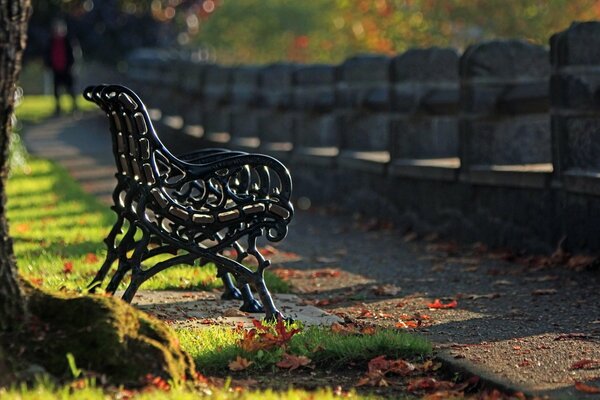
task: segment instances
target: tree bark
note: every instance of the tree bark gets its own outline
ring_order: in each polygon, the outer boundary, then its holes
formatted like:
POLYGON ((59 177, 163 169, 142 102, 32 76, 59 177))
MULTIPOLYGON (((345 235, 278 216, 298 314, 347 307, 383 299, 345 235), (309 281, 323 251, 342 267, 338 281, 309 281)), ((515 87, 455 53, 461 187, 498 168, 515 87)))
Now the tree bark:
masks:
POLYGON ((0 333, 13 331, 22 319, 25 313, 26 307, 25 301, 18 283, 15 260, 12 243, 9 233, 6 215, 6 183, 9 165, 9 144, 12 126, 12 116, 14 108, 14 100, 16 84, 21 65, 23 51, 26 45, 27 23, 31 10, 30 0, 0 0, 0 333))

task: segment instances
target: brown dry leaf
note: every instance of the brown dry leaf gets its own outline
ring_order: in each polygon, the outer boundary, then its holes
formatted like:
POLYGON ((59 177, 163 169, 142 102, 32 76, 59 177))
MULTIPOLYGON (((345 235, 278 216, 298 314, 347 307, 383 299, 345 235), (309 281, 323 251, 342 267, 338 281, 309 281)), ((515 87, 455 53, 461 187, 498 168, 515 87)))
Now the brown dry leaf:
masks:
POLYGON ((367 385, 370 386, 376 386, 385 387, 390 385, 385 379, 385 374, 378 370, 371 372, 367 372, 358 382, 355 386, 358 387, 367 385))
POLYGON ((340 270, 336 269, 322 269, 324 270, 320 270, 314 271, 311 275, 311 277, 315 278, 322 277, 336 277, 340 276, 341 272, 340 270))
POLYGON ((502 295, 499 293, 488 293, 490 294, 485 294, 481 295, 473 294, 464 295, 463 298, 472 300, 485 299, 494 299, 499 297, 502 295))
POLYGON ((246 359, 238 355, 235 360, 231 361, 228 365, 229 369, 232 371, 241 371, 247 369, 253 362, 246 359))
POLYGON ((316 257, 315 261, 319 263, 329 264, 333 263, 337 263, 339 262, 339 258, 333 257, 328 257, 322 256, 320 257, 316 257))
POLYGON ((600 388, 582 383, 583 382, 575 382, 575 388, 579 391, 591 394, 596 394, 600 393, 600 388))
POLYGON ((394 285, 390 284, 384 284, 386 285, 382 285, 374 286, 373 285, 372 290, 375 295, 382 296, 395 296, 399 293, 401 289, 398 287, 394 285))
POLYGON ((595 369, 600 368, 600 360, 588 359, 583 359, 571 365, 570 369, 595 369))
POLYGON ((237 308, 235 308, 231 307, 233 308, 228 308, 223 311, 223 316, 226 317, 242 317, 247 316, 247 314, 237 308))
POLYGON ((409 382, 407 389, 409 392, 426 391, 435 391, 452 389, 454 387, 454 383, 447 381, 439 381, 434 378, 428 377, 418 378, 409 382))
POLYGON ((343 325, 336 322, 331 325, 331 331, 338 334, 356 334, 359 332, 358 331, 355 325, 343 325))
POLYGON ((291 371, 296 369, 300 367, 307 366, 311 363, 311 359, 305 356, 296 356, 284 353, 281 360, 275 364, 276 366, 283 369, 288 369, 291 371))
POLYGON ((418 234, 415 232, 409 232, 403 236, 403 241, 407 243, 410 242, 411 242, 418 238, 418 234))
POLYGON ((597 262, 597 257, 585 255, 575 255, 568 259, 567 266, 568 268, 576 270, 581 270, 586 268, 592 265, 597 262))

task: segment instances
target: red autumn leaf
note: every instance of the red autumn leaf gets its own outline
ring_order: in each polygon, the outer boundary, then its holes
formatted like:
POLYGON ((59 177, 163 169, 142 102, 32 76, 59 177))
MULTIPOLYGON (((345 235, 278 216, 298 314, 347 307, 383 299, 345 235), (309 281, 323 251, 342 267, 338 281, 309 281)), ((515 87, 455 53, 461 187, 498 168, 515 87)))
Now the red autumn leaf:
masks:
POLYGON ((156 388, 163 391, 168 391, 170 390, 170 386, 167 381, 163 378, 159 376, 155 376, 151 374, 147 374, 145 377, 146 381, 147 384, 156 388))
POLYGON ((358 387, 367 385, 370 386, 379 386, 383 387, 385 386, 389 386, 388 382, 385 379, 385 375, 381 371, 377 370, 378 371, 371 371, 366 373, 358 382, 355 386, 358 387))
POLYGON ((28 232, 30 228, 28 224, 24 223, 23 223, 16 225, 16 227, 15 228, 18 233, 24 233, 28 232))
POLYGON ((450 389, 454 387, 454 383, 447 381, 439 381, 434 378, 427 377, 423 378, 419 378, 411 381, 406 389, 410 392, 423 391, 445 390, 450 389))
POLYGON ((389 365, 389 361, 387 360, 385 355, 381 355, 370 360, 368 364, 368 369, 370 372, 377 371, 385 371, 387 370, 389 365))
POLYGON ((98 258, 96 254, 92 253, 87 253, 85 257, 85 261, 86 263, 91 264, 98 262, 99 259, 98 258))
POLYGON ((312 362, 308 357, 304 356, 298 356, 290 355, 284 352, 282 359, 276 363, 276 366, 283 369, 288 369, 291 371, 296 369, 300 367, 307 366, 312 362))
POLYGON ((587 393, 594 394, 600 393, 600 388, 582 383, 583 382, 575 382, 575 388, 579 391, 587 393))
POLYGON ((278 251, 273 246, 267 245, 259 249, 259 252, 264 256, 266 257, 271 256, 277 253, 278 251))
POLYGON ((73 263, 70 261, 66 261, 68 262, 64 262, 63 267, 63 273, 65 274, 69 274, 73 272, 73 263))
POLYGON ((413 329, 418 327, 419 326, 418 322, 417 322, 413 320, 409 320, 405 321, 398 321, 395 325, 396 328, 402 329, 413 328, 413 329))
POLYGON ((356 326, 352 324, 344 325, 341 324, 336 322, 331 325, 331 331, 338 334, 355 334, 359 333, 356 326))
POLYGON ((231 361, 228 365, 229 369, 232 371, 241 371, 247 369, 253 362, 246 359, 238 355, 235 360, 231 361))
POLYGON ((370 326, 365 326, 360 329, 360 333, 364 335, 372 335, 376 333, 377 331, 375 327, 376 326, 368 325, 370 326))
POLYGON ((373 313, 370 310, 366 309, 362 309, 358 317, 359 318, 369 318, 373 317, 373 313))
POLYGON ((456 308, 458 304, 456 300, 452 300, 451 302, 445 304, 440 301, 440 299, 435 299, 433 303, 431 303, 427 304, 427 307, 431 309, 445 309, 456 308))
POLYGON ((577 362, 571 365, 570 369, 592 369, 599 368, 600 366, 600 360, 586 359, 577 362))
POLYGON ((314 271, 311 275, 311 277, 315 278, 322 277, 336 277, 340 276, 341 272, 340 270, 334 269, 324 269, 322 270, 314 271))

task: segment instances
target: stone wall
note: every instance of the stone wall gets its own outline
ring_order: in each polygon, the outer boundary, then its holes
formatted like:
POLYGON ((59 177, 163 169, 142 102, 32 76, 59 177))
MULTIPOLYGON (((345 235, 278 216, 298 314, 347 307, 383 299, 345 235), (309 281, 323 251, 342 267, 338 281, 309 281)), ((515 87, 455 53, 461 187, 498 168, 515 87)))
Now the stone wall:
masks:
POLYGON ((561 239, 570 250, 600 251, 600 237, 595 219, 600 212, 600 140, 600 22, 577 23, 552 37, 550 49, 518 40, 497 40, 472 45, 461 54, 449 48, 413 49, 393 57, 382 55, 357 55, 338 65, 275 64, 264 66, 226 66, 171 59, 131 59, 129 84, 141 92, 165 142, 178 152, 202 146, 216 146, 271 154, 290 167, 296 186, 296 197, 309 197, 314 202, 334 202, 341 207, 391 219, 406 229, 425 232, 434 230, 451 237, 534 251, 551 251, 561 239))

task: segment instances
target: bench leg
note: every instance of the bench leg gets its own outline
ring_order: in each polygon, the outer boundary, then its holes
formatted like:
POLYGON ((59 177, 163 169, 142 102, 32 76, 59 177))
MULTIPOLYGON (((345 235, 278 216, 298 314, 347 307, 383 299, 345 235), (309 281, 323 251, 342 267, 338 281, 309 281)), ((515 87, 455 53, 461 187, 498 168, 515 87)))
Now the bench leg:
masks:
POLYGON ((283 315, 276 307, 274 303, 271 295, 265 284, 264 279, 261 273, 257 272, 255 275, 255 280, 253 284, 260 299, 263 305, 265 314, 265 319, 269 321, 275 321, 279 319, 284 319, 283 315))
POLYGON ((119 253, 119 263, 117 269, 106 288, 106 292, 112 294, 117 290, 118 286, 127 272, 131 269, 131 265, 127 256, 127 252, 135 245, 134 236, 137 229, 134 223, 130 223, 129 229, 121 241, 118 247, 119 253))
POLYGON ((104 262, 94 278, 88 286, 88 291, 93 294, 98 287, 99 287, 105 278, 113 263, 117 260, 119 252, 118 248, 115 244, 116 238, 122 231, 124 220, 123 216, 118 216, 117 221, 104 241, 107 247, 107 254, 104 262))
POLYGON ((243 303, 239 310, 250 313, 260 313, 265 311, 262 305, 259 301, 255 299, 252 293, 251 288, 249 284, 244 284, 241 289, 241 293, 243 298, 243 303))
POLYGON ((238 288, 234 285, 230 274, 226 272, 221 270, 218 275, 222 279, 224 286, 224 291, 221 296, 221 300, 242 300, 242 294, 238 288))
POLYGON ((140 285, 145 281, 144 276, 144 272, 141 267, 141 262, 148 250, 147 247, 150 240, 150 234, 147 230, 142 228, 143 236, 136 244, 135 249, 129 262, 132 269, 132 274, 130 283, 127 288, 122 297, 123 300, 129 303, 131 302, 140 285))

